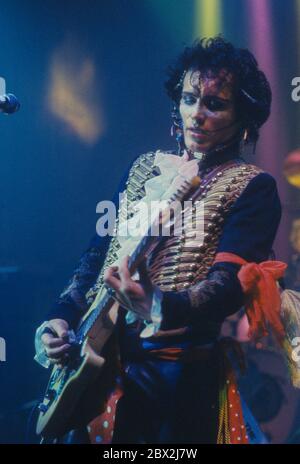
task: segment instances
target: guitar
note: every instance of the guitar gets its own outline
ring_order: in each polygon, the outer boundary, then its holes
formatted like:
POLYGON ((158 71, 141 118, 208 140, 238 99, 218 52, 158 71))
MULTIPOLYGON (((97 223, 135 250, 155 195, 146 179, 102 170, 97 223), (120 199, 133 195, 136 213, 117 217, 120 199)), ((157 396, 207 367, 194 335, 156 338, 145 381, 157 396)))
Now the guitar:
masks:
MULTIPOLYGON (((110 342, 113 338, 113 334, 117 319, 119 304, 113 297, 113 291, 102 285, 92 305, 81 321, 75 335, 75 342, 72 346, 68 362, 62 367, 54 366, 49 381, 43 401, 39 404, 39 415, 36 428, 37 434, 47 438, 55 438, 63 435, 73 429, 87 424, 95 415, 95 411, 99 410, 99 399, 103 390, 107 391, 109 387, 106 380, 107 374, 113 367, 104 357, 110 342)), ((195 177, 190 181, 184 181, 182 185, 166 203, 166 207, 156 220, 161 227, 172 221, 169 208, 175 202, 180 205, 187 199, 193 201, 197 196, 197 192, 200 181, 199 177, 195 177)), ((132 276, 135 272, 142 260, 151 254, 161 240, 162 235, 151 236, 151 226, 147 234, 140 240, 129 258, 129 269, 132 276)))

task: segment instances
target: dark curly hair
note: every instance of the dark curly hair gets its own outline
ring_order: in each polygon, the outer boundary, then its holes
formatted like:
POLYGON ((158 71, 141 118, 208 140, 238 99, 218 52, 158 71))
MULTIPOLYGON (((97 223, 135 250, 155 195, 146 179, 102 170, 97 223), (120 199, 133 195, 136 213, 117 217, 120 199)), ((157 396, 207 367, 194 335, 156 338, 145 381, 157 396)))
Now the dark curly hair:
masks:
POLYGON ((223 68, 235 78, 235 89, 237 115, 241 122, 242 133, 246 128, 248 131, 248 141, 255 143, 259 136, 259 129, 265 122, 268 118, 270 114, 272 95, 270 85, 264 73, 259 69, 257 61, 251 52, 247 49, 237 48, 220 36, 208 39, 206 38, 196 40, 191 47, 186 47, 183 52, 179 55, 175 63, 167 68, 168 79, 165 83, 165 87, 168 95, 173 101, 178 109, 181 96, 184 75, 186 71, 191 70, 200 71, 216 77, 223 68))

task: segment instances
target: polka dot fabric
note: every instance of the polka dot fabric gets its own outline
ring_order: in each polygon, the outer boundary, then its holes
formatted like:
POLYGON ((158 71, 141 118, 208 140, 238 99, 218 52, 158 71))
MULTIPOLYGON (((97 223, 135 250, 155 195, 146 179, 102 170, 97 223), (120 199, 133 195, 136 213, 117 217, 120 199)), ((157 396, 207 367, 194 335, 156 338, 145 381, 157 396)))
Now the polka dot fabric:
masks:
POLYGON ((116 389, 112 392, 107 402, 106 408, 104 412, 100 415, 95 418, 88 426, 88 431, 90 440, 92 444, 110 444, 112 440, 114 428, 116 408, 117 404, 123 393, 121 386, 117 385, 116 389))
POLYGON ((249 444, 242 408, 240 396, 234 374, 232 370, 227 371, 227 379, 224 386, 220 391, 219 400, 219 427, 217 443, 220 444, 249 444))
POLYGON ((235 444, 248 444, 248 438, 244 421, 239 391, 238 391, 234 376, 233 377, 232 373, 227 381, 227 390, 229 410, 229 425, 230 443, 235 444))

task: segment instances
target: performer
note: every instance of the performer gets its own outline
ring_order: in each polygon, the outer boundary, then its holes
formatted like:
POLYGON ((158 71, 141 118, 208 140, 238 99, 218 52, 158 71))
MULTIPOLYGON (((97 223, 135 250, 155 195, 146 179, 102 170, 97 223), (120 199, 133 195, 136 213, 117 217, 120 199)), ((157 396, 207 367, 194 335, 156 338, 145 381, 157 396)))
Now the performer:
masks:
MULTIPOLYGON (((249 298, 241 269, 252 263, 251 272, 260 272, 259 264, 268 259, 280 220, 281 208, 274 178, 256 166, 246 163, 242 157, 244 146, 257 143, 260 128, 269 117, 271 102, 270 86, 254 57, 247 49, 239 49, 220 37, 199 40, 183 51, 174 65, 169 68, 166 90, 173 102, 173 130, 179 146, 178 153, 160 150, 140 155, 131 168, 125 189, 129 207, 137 200, 160 198, 173 181, 198 173, 201 179, 197 201, 204 201, 204 235, 195 237, 186 226, 180 237, 165 237, 146 264, 139 269, 139 281, 130 276, 126 257, 118 267, 112 265, 116 260, 120 246, 118 235, 110 239, 96 236, 83 256, 70 282, 45 322, 37 331, 38 361, 46 355, 50 363, 64 363, 71 345, 66 339, 69 328, 74 328, 93 300, 103 281, 116 292, 117 297, 122 303, 115 332, 120 356, 120 376, 111 397, 105 410, 88 428, 91 441, 119 443, 248 443, 262 440, 258 430, 249 423, 247 409, 240 398, 224 350, 226 344, 219 340, 220 328, 225 318, 240 310, 249 298)), ((265 319, 248 311, 251 331, 256 335, 265 331, 265 319)), ((276 314, 271 321, 276 330, 276 314)))

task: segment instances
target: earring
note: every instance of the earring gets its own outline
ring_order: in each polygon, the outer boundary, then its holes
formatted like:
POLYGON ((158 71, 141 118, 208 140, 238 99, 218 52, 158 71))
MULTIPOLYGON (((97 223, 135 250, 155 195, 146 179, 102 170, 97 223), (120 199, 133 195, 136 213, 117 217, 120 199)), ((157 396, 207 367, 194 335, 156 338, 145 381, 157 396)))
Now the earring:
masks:
MULTIPOLYGON (((256 147, 256 140, 253 141, 252 139, 252 135, 251 134, 251 139, 249 139, 249 130, 248 128, 244 130, 242 138, 240 140, 240 153, 242 153, 246 154, 246 149, 248 145, 252 145, 252 155, 256 154, 255 153, 256 147)), ((251 132, 253 135, 253 128, 251 128, 251 132)))
POLYGON ((175 136, 178 146, 178 152, 179 154, 183 151, 185 147, 184 145, 183 126, 181 118, 179 114, 178 109, 176 105, 174 105, 171 115, 173 122, 171 128, 171 136, 175 136))

